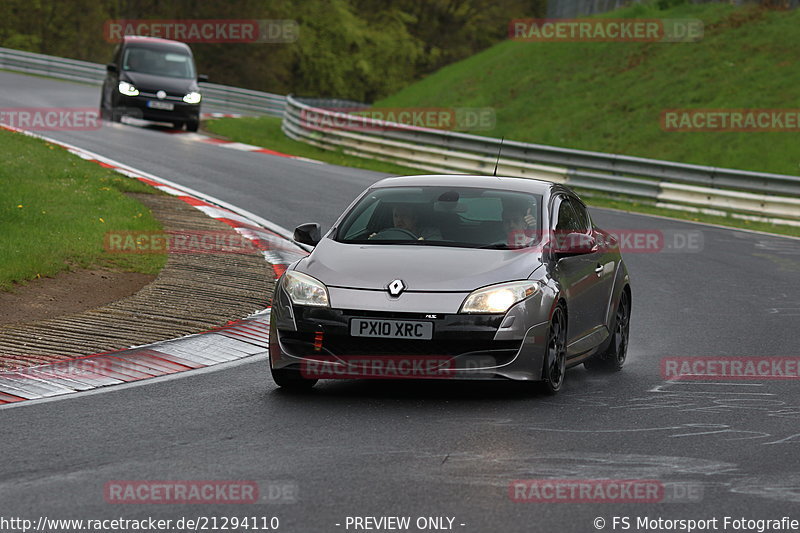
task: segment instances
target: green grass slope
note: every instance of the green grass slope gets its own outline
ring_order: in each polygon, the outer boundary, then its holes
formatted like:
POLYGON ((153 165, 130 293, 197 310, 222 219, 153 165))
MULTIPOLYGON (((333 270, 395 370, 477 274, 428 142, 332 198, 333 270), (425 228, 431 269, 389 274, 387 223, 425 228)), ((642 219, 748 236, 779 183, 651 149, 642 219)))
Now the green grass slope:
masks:
POLYGON ((13 289, 15 285, 35 278, 51 276, 69 269, 99 267, 152 274, 158 273, 167 260, 165 254, 128 254, 107 252, 104 247, 106 232, 158 232, 162 227, 146 206, 124 193, 157 193, 153 188, 70 154, 63 149, 38 139, 0 129, 0 240, 0 291, 13 289))
POLYGON ((612 17, 669 18, 700 18, 706 23, 703 40, 689 43, 562 42, 542 43, 506 41, 477 55, 447 67, 375 104, 380 107, 486 107, 495 108, 497 121, 495 129, 473 133, 551 145, 793 175, 800 174, 800 132, 667 132, 661 128, 661 112, 670 109, 771 108, 800 109, 800 10, 779 13, 752 6, 736 8, 725 4, 699 5, 681 5, 667 9, 638 5, 607 14, 612 17))

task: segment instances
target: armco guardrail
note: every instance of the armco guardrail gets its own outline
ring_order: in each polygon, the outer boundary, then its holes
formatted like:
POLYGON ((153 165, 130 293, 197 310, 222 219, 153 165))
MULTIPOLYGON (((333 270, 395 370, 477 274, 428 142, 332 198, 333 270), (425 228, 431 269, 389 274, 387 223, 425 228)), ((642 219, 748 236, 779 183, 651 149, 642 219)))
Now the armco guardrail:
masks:
POLYGON ((221 106, 228 110, 254 115, 268 115, 280 117, 284 115, 285 101, 285 96, 269 93, 209 83, 201 83, 201 90, 205 102, 221 106))
POLYGON ((4 48, 0 48, 0 68, 14 71, 51 76, 57 78, 83 82, 100 85, 105 77, 105 69, 103 65, 87 62, 4 48))
MULTIPOLYGON (((50 76, 55 78, 101 85, 105 77, 105 65, 4 48, 0 48, 0 69, 50 76)), ((285 105, 285 97, 281 95, 202 82, 201 89, 205 103, 223 107, 226 111, 256 115, 265 115, 282 116, 285 105)))
MULTIPOLYGON (((547 179, 590 191, 617 193, 652 201, 655 205, 800 226, 800 177, 696 165, 509 141, 504 141, 497 174, 547 179)), ((249 114, 283 116, 283 131, 291 138, 325 148, 429 171, 451 173, 489 173, 493 171, 500 144, 498 139, 384 122, 326 110, 322 107, 346 108, 359 106, 352 102, 324 100, 306 101, 274 94, 207 83, 202 83, 205 102, 222 106, 227 110, 249 114), (361 121, 361 127, 339 127, 338 123, 356 124, 361 121)), ((101 85, 106 72, 103 65, 4 48, 0 48, 0 68, 101 85)))
MULTIPOLYGON (((497 175, 504 175, 547 179, 590 191, 618 193, 649 200, 655 205, 800 226, 800 177, 729 169, 562 148, 504 140, 497 175)), ((288 96, 282 130, 290 137, 319 147, 435 172, 487 174, 493 171, 500 146, 499 139, 385 122, 323 108, 343 109, 340 102, 326 104, 320 100, 302 100, 288 96)))

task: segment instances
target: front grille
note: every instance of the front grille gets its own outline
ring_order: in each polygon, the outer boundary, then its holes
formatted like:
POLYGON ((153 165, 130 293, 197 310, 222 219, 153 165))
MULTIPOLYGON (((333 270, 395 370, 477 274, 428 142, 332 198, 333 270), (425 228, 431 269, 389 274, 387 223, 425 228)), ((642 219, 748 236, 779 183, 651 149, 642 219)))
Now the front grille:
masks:
MULTIPOLYGON (((171 93, 167 92, 167 94, 163 101, 182 102, 185 94, 181 94, 171 93)), ((154 99, 158 100, 156 93, 158 92, 152 92, 144 91, 140 91, 139 95, 143 97, 154 99)))

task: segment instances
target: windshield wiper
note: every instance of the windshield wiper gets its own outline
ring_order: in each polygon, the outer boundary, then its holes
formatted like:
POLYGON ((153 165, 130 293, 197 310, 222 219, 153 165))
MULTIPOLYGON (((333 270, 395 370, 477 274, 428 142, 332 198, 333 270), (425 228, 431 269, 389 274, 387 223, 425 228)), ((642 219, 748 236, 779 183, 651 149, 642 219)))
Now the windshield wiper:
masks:
POLYGON ((478 249, 500 249, 505 250, 510 249, 510 248, 507 243, 503 242, 495 242, 497 243, 493 243, 475 247, 478 249))

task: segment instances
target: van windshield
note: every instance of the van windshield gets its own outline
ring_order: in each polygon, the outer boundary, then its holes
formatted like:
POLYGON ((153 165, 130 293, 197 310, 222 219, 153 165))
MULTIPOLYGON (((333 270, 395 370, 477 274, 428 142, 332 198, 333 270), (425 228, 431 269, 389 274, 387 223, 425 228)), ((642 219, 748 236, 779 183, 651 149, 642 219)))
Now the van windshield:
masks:
POLYGON ((139 47, 131 46, 125 50, 122 60, 122 69, 126 71, 167 77, 188 79, 196 77, 192 56, 179 50, 148 47, 139 47))

